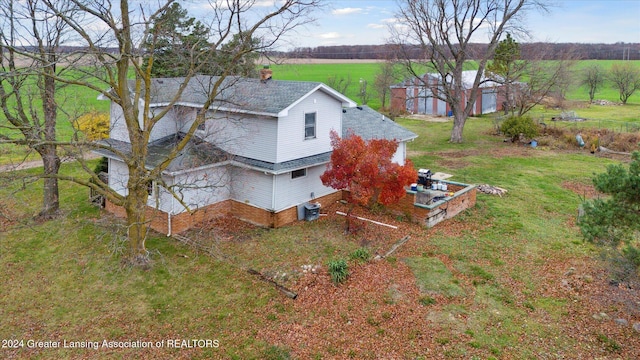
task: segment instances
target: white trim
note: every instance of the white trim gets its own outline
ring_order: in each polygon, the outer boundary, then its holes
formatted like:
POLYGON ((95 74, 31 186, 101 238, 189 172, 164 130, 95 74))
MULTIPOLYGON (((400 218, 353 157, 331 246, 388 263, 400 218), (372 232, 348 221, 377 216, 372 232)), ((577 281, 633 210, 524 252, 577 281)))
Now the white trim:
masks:
MULTIPOLYGON (((264 112, 244 110, 242 109, 225 107, 221 106, 217 107, 216 106, 212 106, 206 110, 209 111, 220 111, 232 113, 237 113, 257 115, 273 117, 278 117, 279 115, 275 113, 264 112)), ((177 102, 172 105, 174 106, 178 105, 197 109, 202 109, 202 104, 193 103, 189 102, 177 102)), ((164 102, 162 103, 150 103, 149 107, 153 108, 167 107, 172 104, 169 102, 164 102)))
POLYGON ((308 97, 313 93, 321 89, 325 91, 330 95, 342 101, 342 105, 345 107, 354 107, 358 104, 342 94, 331 88, 321 83, 316 87, 309 92, 292 103, 284 109, 277 114, 278 117, 283 117, 288 116, 290 110, 308 97))

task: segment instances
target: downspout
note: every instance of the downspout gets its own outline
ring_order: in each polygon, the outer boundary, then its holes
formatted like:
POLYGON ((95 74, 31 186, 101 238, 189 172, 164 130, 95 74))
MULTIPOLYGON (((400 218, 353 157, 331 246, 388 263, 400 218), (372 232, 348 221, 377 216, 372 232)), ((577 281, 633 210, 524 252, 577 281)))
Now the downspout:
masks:
POLYGON ((272 191, 272 205, 271 207, 273 212, 275 213, 276 209, 276 183, 277 175, 275 174, 273 174, 272 191))
POLYGON ((167 237, 171 237, 172 235, 172 216, 174 209, 175 200, 172 196, 171 198, 171 206, 170 210, 168 214, 168 232, 167 237))

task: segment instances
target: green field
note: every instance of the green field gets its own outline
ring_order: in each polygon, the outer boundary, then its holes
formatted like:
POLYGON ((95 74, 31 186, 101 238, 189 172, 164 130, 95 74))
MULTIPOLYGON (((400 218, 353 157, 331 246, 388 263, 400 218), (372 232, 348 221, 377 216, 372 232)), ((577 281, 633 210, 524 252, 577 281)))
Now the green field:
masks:
MULTIPOLYGON (((334 76, 341 78, 351 78, 351 85, 347 94, 351 99, 360 103, 358 95, 359 87, 359 79, 365 79, 369 85, 374 84, 376 72, 379 72, 380 64, 376 63, 365 63, 357 64, 353 63, 339 64, 284 64, 270 65, 274 72, 273 79, 290 80, 300 80, 326 82, 329 77, 334 76)), ((602 66, 603 69, 609 70, 614 63, 623 63, 623 61, 613 60, 601 61, 603 60, 585 60, 576 62, 574 72, 577 80, 580 75, 580 71, 588 66, 595 64, 602 66)), ((572 85, 566 97, 571 100, 588 101, 588 90, 579 86, 579 81, 576 80, 572 85)), ((596 93, 596 99, 603 99, 615 102, 619 102, 619 97, 617 91, 611 87, 611 84, 607 83, 602 90, 596 93)), ((369 104, 373 109, 378 109, 381 104, 375 93, 371 98, 369 104)), ((640 92, 636 92, 627 103, 640 104, 640 92)), ((640 68, 640 61, 633 61, 634 64, 640 68)))

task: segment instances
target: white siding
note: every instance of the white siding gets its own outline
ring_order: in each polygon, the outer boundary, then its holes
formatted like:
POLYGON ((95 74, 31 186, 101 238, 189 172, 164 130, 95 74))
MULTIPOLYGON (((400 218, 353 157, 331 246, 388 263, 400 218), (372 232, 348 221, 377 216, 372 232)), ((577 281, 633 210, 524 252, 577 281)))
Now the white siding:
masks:
MULTIPOLYGON (((161 187, 154 183, 154 187, 153 192, 149 197, 147 203, 148 206, 155 208, 167 213, 173 213, 174 205, 174 201, 176 201, 170 193, 165 189, 161 187)), ((168 177, 164 177, 163 179, 168 186, 171 186, 173 180, 168 177)))
POLYGON ((211 143, 233 154, 263 161, 274 163, 276 162, 276 146, 278 139, 277 128, 278 120, 272 117, 249 115, 237 115, 231 116, 218 111, 213 118, 206 121, 205 126, 205 130, 198 130, 196 134, 211 143))
MULTIPOLYGON (((230 195, 230 176, 227 167, 215 167, 213 168, 203 169, 185 174, 177 175, 172 182, 167 182, 174 185, 172 189, 192 211, 194 210, 229 199, 230 195)), ((161 206, 161 210, 175 214, 181 213, 188 210, 166 190, 158 188, 158 199, 161 206)), ((150 199, 149 205, 155 207, 155 199, 150 199)))
POLYGON ((285 173, 277 176, 275 195, 276 205, 276 211, 283 210, 296 205, 312 200, 311 193, 317 198, 337 191, 323 185, 320 179, 320 175, 326 170, 326 165, 315 166, 307 169, 307 173, 305 177, 291 179, 291 173, 285 173))
MULTIPOLYGON (((170 135, 176 134, 180 131, 181 123, 183 120, 176 116, 176 111, 171 110, 166 113, 166 115, 157 122, 154 126, 152 130, 149 138, 149 142, 152 142, 170 135)), ((161 108, 152 109, 152 112, 158 112, 164 109, 161 108)))
MULTIPOLYGON (((191 210, 193 210, 222 201, 229 199, 231 178, 227 167, 214 167, 176 176, 174 180, 164 175, 163 179, 191 210)), ((185 207, 167 190, 155 184, 152 195, 148 197, 147 205, 165 212, 175 214, 187 211, 185 207)), ((109 186, 121 195, 127 196, 128 169, 124 163, 118 160, 109 159, 109 186)))
POLYGON ((129 142, 129 137, 122 109, 121 107, 113 102, 111 102, 110 111, 110 138, 122 141, 129 142))
POLYGON ((392 158, 392 161, 401 165, 405 165, 406 151, 406 142, 398 142, 398 147, 395 153, 392 158))
POLYGON ((124 162, 118 160, 110 159, 108 161, 108 176, 109 186, 113 189, 119 194, 124 196, 128 194, 127 181, 128 183, 128 169, 124 162))
POLYGON ((231 196, 233 200, 269 210, 273 210, 273 175, 241 168, 235 168, 233 174, 231 182, 232 186, 231 196))
POLYGON ((305 157, 330 151, 332 150, 329 135, 331 128, 341 133, 342 106, 340 101, 330 96, 322 91, 316 91, 295 106, 289 110, 288 116, 278 119, 277 140, 277 162, 282 162, 305 157), (305 113, 310 113, 316 111, 316 138, 305 140, 305 113))
MULTIPOLYGON (((194 121, 196 110, 182 107, 176 107, 166 113, 167 114, 155 124, 151 132, 149 142, 151 142, 176 133, 180 131, 186 132, 189 125, 194 121)), ((122 141, 130 142, 127 128, 122 109, 120 106, 112 102, 110 112, 110 138, 122 141)), ((143 108, 141 104, 139 124, 142 124, 143 120, 142 114, 143 108)), ((159 112, 164 108, 153 108, 152 112, 159 112)))

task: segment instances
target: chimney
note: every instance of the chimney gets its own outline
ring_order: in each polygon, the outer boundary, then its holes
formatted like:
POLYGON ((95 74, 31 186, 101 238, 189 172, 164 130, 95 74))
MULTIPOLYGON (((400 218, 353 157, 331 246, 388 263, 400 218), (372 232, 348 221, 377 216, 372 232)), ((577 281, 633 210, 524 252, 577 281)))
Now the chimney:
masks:
POLYGON ((272 77, 272 70, 268 68, 270 67, 268 65, 264 65, 262 69, 260 69, 260 78, 261 82, 265 82, 271 79, 272 77))

